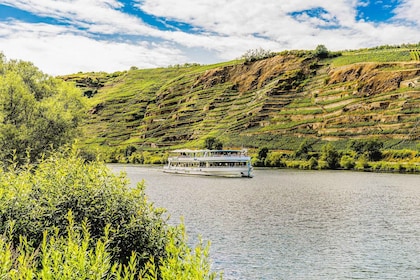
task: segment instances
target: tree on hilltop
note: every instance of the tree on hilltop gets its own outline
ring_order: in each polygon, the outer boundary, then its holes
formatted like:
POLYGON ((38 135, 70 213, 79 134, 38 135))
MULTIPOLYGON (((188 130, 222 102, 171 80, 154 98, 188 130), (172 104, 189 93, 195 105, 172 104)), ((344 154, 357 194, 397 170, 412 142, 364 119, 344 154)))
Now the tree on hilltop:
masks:
POLYGON ((327 58, 329 56, 329 52, 326 46, 321 44, 322 45, 318 45, 315 50, 315 56, 319 58, 327 58))
POLYGON ((256 61, 275 56, 275 53, 269 50, 265 50, 261 48, 257 49, 251 49, 246 51, 245 54, 242 55, 241 58, 245 59, 245 62, 251 62, 256 61))

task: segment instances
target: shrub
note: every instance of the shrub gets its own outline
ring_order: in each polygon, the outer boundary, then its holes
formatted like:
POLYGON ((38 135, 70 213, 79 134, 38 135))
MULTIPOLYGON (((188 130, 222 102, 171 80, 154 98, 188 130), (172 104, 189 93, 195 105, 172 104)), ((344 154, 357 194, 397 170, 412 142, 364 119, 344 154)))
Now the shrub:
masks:
MULTIPOLYGON (((311 157, 309 160, 305 161, 301 161, 298 167, 300 168, 298 169, 312 170, 317 169, 319 165, 318 162, 318 161, 315 157, 311 157)), ((324 168, 326 168, 325 166, 324 168)))
POLYGON ((155 208, 146 200, 143 184, 138 184, 136 188, 129 188, 124 174, 115 175, 102 163, 95 161, 87 163, 80 159, 74 149, 63 153, 58 153, 40 162, 37 166, 31 165, 22 166, 12 165, 6 170, 0 170, 0 232, 4 233, 0 238, 0 278, 5 279, 138 279, 143 273, 144 279, 214 279, 217 274, 211 273, 208 255, 208 247, 201 243, 193 250, 188 247, 184 228, 182 224, 178 227, 168 226, 162 215, 165 210, 155 208))
POLYGON ((368 160, 371 161, 377 161, 381 159, 382 158, 382 154, 381 150, 383 147, 383 142, 380 141, 376 139, 370 139, 366 140, 355 140, 350 142, 348 146, 348 148, 354 151, 359 156, 363 154, 366 155, 368 160))
POLYGON ((325 162, 326 163, 325 167, 329 169, 336 169, 339 165, 339 154, 335 147, 330 143, 328 143, 322 147, 321 156, 321 160, 325 162))
POLYGON ((265 166, 270 167, 284 167, 285 165, 283 161, 284 154, 280 152, 270 152, 266 157, 264 163, 265 166))
POLYGON ((293 169, 301 168, 302 161, 301 163, 301 161, 287 161, 286 163, 286 167, 289 168, 295 168, 293 169))
POLYGON ((365 155, 361 155, 363 156, 360 156, 358 160, 356 161, 355 168, 358 170, 365 170, 371 167, 370 166, 370 165, 366 156, 365 155))
POLYGON ((19 243, 19 238, 24 235, 31 246, 37 247, 42 243, 44 231, 52 231, 55 227, 61 232, 65 233, 67 229, 67 214, 70 210, 73 214, 75 223, 79 224, 86 219, 91 228, 91 237, 95 242, 103 235, 105 226, 110 224, 110 245, 112 257, 124 264, 128 263, 133 251, 138 255, 139 264, 143 265, 151 256, 157 259, 165 257, 165 250, 167 226, 166 221, 162 218, 163 210, 153 208, 151 204, 147 202, 144 192, 144 184, 138 184, 136 188, 129 188, 125 177, 121 175, 114 175, 104 164, 97 162, 84 163, 74 152, 69 152, 67 156, 57 154, 43 161, 35 168, 31 166, 26 166, 19 170, 10 170, 0 173, 0 232, 4 232, 13 224, 14 236, 12 244, 16 247, 19 243))
POLYGON ((340 164, 342 168, 347 169, 351 169, 355 167, 355 162, 354 158, 348 155, 345 155, 341 157, 340 164))
POLYGON ((308 161, 308 168, 312 170, 317 168, 318 166, 318 161, 315 157, 311 157, 308 161))
POLYGON ((187 240, 183 224, 177 227, 171 227, 168 236, 168 241, 165 247, 166 257, 157 263, 151 258, 143 269, 137 266, 139 255, 133 252, 128 263, 124 264, 112 260, 110 252, 110 229, 108 225, 104 230, 104 235, 95 241, 91 237, 89 224, 85 221, 80 225, 75 225, 71 210, 68 215, 68 225, 66 229, 67 234, 63 235, 57 228, 50 232, 44 231, 42 242, 38 250, 30 246, 27 239, 22 237, 16 248, 11 242, 13 229, 0 236, 0 279, 124 279, 139 279, 158 280, 187 279, 215 279, 218 275, 210 270, 210 264, 208 256, 209 244, 205 247, 201 241, 192 251, 187 245, 187 240))
POLYGON ((383 158, 387 159, 388 160, 410 160, 416 157, 417 152, 413 150, 405 149, 401 150, 388 150, 383 152, 383 158))
POLYGON ((245 54, 243 54, 241 58, 245 60, 246 63, 251 62, 252 62, 268 58, 273 57, 276 55, 275 53, 270 51, 271 50, 265 50, 261 48, 257 49, 253 49, 247 50, 245 54))
POLYGON ((263 147, 258 149, 258 154, 257 156, 252 158, 252 165, 257 167, 261 167, 266 166, 267 163, 266 160, 269 154, 269 150, 267 147, 263 147))
POLYGON ((205 149, 214 150, 219 150, 223 149, 223 143, 219 140, 214 137, 207 137, 205 140, 204 147, 205 149))
POLYGON ((135 164, 144 164, 145 160, 143 154, 138 152, 134 152, 136 153, 131 154, 129 158, 128 159, 129 162, 135 164))
POLYGON ((294 152, 293 157, 297 159, 308 159, 309 157, 308 153, 312 150, 312 147, 313 143, 309 143, 309 141, 305 139, 300 145, 298 149, 294 152))
POLYGON ((316 57, 320 58, 324 58, 328 57, 329 53, 328 49, 324 46, 326 45, 318 45, 315 50, 314 53, 316 57))
MULTIPOLYGON (((171 229, 169 233, 169 241, 166 246, 167 258, 161 261, 158 269, 153 258, 147 263, 145 268, 142 272, 143 279, 148 280, 156 280, 165 279, 169 280, 176 279, 206 279, 210 280, 218 277, 217 273, 210 271, 209 252, 209 242, 205 247, 200 237, 199 243, 193 250, 187 246, 187 237, 185 233, 185 228, 182 223, 179 227, 171 229), (161 277, 156 273, 157 269, 160 271, 161 277)), ((220 279, 222 279, 222 275, 220 275, 220 279)))

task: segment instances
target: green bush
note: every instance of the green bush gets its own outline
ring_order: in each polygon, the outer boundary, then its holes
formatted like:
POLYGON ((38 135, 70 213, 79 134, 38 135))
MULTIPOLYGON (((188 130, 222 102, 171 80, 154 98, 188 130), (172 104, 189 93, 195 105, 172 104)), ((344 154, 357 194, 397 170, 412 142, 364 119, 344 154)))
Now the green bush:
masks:
POLYGON ((325 45, 318 45, 315 50, 314 53, 315 56, 319 58, 327 58, 329 56, 329 52, 327 48, 326 49, 325 45))
POLYGON ((338 152, 334 146, 330 143, 327 143, 322 147, 321 156, 320 160, 324 162, 325 162, 325 167, 329 169, 336 169, 339 165, 339 160, 340 156, 338 152))
POLYGON ((269 154, 269 150, 267 147, 263 147, 258 149, 257 154, 256 156, 252 157, 252 165, 256 167, 262 167, 266 166, 266 160, 269 154))
MULTIPOLYGON (((318 169, 319 166, 321 169, 321 166, 318 161, 315 157, 311 157, 309 160, 305 161, 301 161, 298 167, 299 167, 299 169, 309 170, 313 170, 318 169)), ((326 168, 325 166, 324 169, 326 168)))
POLYGON ((296 159, 305 159, 305 160, 309 159, 309 152, 313 150, 312 149, 313 143, 310 143, 307 139, 303 140, 298 149, 294 152, 293 157, 296 159))
POLYGON ((312 170, 317 169, 318 165, 318 161, 315 157, 311 157, 308 161, 308 168, 312 170))
POLYGON ((51 231, 44 231, 42 242, 37 250, 30 246, 27 238, 21 237, 17 248, 13 244, 13 228, 3 234, 0 238, 0 279, 76 279, 119 279, 123 280, 134 279, 162 280, 183 279, 215 279, 218 275, 210 270, 209 254, 209 244, 205 247, 201 241, 193 250, 187 246, 187 240, 183 224, 177 227, 171 227, 168 233, 168 241, 165 247, 166 257, 155 264, 154 258, 150 258, 144 268, 137 266, 138 254, 133 252, 127 264, 122 264, 112 259, 110 251, 110 226, 105 227, 103 236, 95 241, 91 237, 89 224, 85 221, 80 225, 75 224, 71 210, 68 215, 68 224, 65 236, 56 227, 51 231))
POLYGON ((352 169, 354 168, 356 164, 354 158, 348 155, 345 155, 341 157, 340 162, 340 166, 345 169, 352 169))
POLYGON ((387 160, 410 160, 416 157, 418 153, 416 151, 407 149, 404 149, 400 150, 388 150, 383 152, 383 158, 387 160))
POLYGON ((14 245, 18 245, 20 236, 25 236, 30 244, 36 247, 41 244, 44 231, 56 228, 61 232, 66 232, 67 224, 67 212, 72 211, 75 223, 79 224, 85 219, 90 223, 92 240, 98 240, 104 233, 104 229, 107 224, 111 225, 110 236, 111 240, 112 256, 122 263, 128 263, 133 250, 137 253, 140 264, 145 262, 151 257, 159 258, 165 256, 164 247, 167 240, 166 234, 167 226, 165 221, 162 217, 163 210, 153 208, 151 204, 147 202, 144 192, 144 187, 141 183, 135 188, 129 188, 125 176, 115 176, 104 164, 96 162, 85 163, 72 152, 69 156, 55 155, 48 159, 43 161, 35 168, 27 166, 18 171, 12 170, 0 173, 0 232, 6 231, 10 224, 14 224, 14 245))
POLYGON ((349 149, 354 151, 358 156, 362 155, 362 154, 366 156, 369 161, 377 161, 381 159, 382 159, 382 154, 381 150, 383 147, 383 142, 377 139, 365 139, 363 140, 354 140, 349 142, 348 147, 349 149))
POLYGON ((276 55, 275 53, 270 51, 271 50, 265 50, 261 48, 257 49, 252 49, 245 51, 247 52, 240 57, 245 60, 246 63, 252 62, 268 58, 273 57, 276 55))
POLYGON ((360 170, 365 170, 371 167, 369 163, 368 158, 367 159, 366 155, 361 155, 356 162, 355 167, 355 169, 360 170))
POLYGON ((155 208, 146 200, 143 184, 138 184, 136 188, 129 188, 127 179, 123 174, 115 175, 102 163, 95 161, 87 163, 80 159, 74 151, 70 150, 65 153, 58 153, 40 162, 37 166, 31 165, 22 166, 12 165, 5 169, 0 170, 0 233, 4 233, 0 238, 0 278, 6 279, 137 279, 141 273, 158 277, 144 279, 176 279, 169 276, 172 272, 176 275, 191 273, 194 277, 189 279, 214 279, 215 274, 209 272, 208 249, 200 243, 193 252, 186 244, 185 230, 167 225, 164 210, 155 208), (156 262, 154 273, 150 269, 150 261, 156 262))
POLYGON ((284 160, 283 162, 284 154, 280 152, 269 152, 266 158, 265 157, 264 165, 267 167, 284 167, 285 165, 284 160))
POLYGON ((204 146, 203 147, 204 149, 215 150, 219 150, 223 149, 223 144, 220 140, 215 137, 207 137, 205 140, 204 146))
POLYGON ((142 272, 142 279, 149 280, 156 280, 165 279, 169 280, 176 279, 207 279, 209 280, 218 278, 222 279, 222 273, 220 277, 214 272, 210 272, 209 251, 210 242, 205 247, 200 237, 199 244, 193 249, 187 246, 187 237, 185 233, 185 228, 181 222, 180 227, 172 228, 169 234, 169 241, 166 246, 167 258, 163 261, 161 260, 158 269, 153 258, 146 264, 146 268, 142 272), (160 279, 158 274, 155 272, 160 271, 160 279))
POLYGON ((286 161, 286 166, 287 168, 291 168, 296 169, 301 168, 302 164, 302 161, 290 160, 291 161, 286 161))

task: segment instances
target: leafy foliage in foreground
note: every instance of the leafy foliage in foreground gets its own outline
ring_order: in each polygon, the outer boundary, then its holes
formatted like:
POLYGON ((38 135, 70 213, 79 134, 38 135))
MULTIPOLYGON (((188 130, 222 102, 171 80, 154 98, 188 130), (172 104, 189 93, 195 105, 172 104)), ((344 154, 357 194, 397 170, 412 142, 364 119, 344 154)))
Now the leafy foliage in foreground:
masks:
POLYGON ((103 279, 133 279, 141 274, 160 276, 161 266, 170 271, 188 266, 193 270, 202 271, 203 279, 211 275, 207 256, 208 249, 200 244, 194 252, 185 245, 186 239, 181 229, 168 226, 163 215, 165 210, 155 208, 147 200, 144 193, 144 185, 140 184, 135 188, 129 188, 125 176, 113 174, 104 164, 98 162, 84 163, 72 149, 65 154, 56 154, 45 160, 35 167, 31 165, 21 166, 12 165, 0 172, 0 233, 4 233, 0 240, 0 271, 2 278, 13 279, 33 278, 40 279, 103 279), (150 262, 156 263, 152 274, 150 262), (178 249, 174 248, 172 244, 176 244, 178 249))
POLYGON ((11 241, 13 229, 0 236, 0 275, 1 279, 96 279, 116 279, 120 280, 137 279, 157 280, 188 279, 216 279, 217 274, 210 272, 208 253, 209 246, 205 246, 201 243, 192 251, 186 244, 185 229, 181 226, 171 228, 167 245, 165 249, 168 256, 164 259, 160 259, 158 265, 152 257, 144 269, 137 265, 138 255, 133 252, 127 265, 113 260, 110 251, 109 226, 105 230, 105 234, 95 242, 91 237, 88 224, 84 222, 78 227, 74 222, 72 215, 69 211, 68 220, 67 235, 62 235, 57 228, 52 233, 45 230, 41 246, 36 250, 30 246, 26 238, 21 238, 17 248, 13 246, 11 241))
POLYGON ((72 211, 75 223, 79 224, 86 220, 91 225, 91 237, 95 240, 99 239, 104 233, 106 225, 111 225, 110 237, 113 257, 123 263, 127 263, 133 251, 137 252, 139 259, 143 264, 152 256, 158 259, 164 256, 164 248, 166 241, 166 227, 165 222, 162 218, 163 210, 153 208, 151 204, 147 202, 144 192, 144 186, 140 184, 135 188, 128 188, 126 179, 122 176, 115 176, 102 164, 97 162, 85 163, 73 153, 66 157, 55 155, 42 162, 34 169, 30 166, 24 167, 20 170, 0 173, 0 188, 1 192, 0 203, 0 232, 4 232, 13 225, 14 238, 12 243, 16 246, 19 242, 20 236, 25 236, 32 247, 37 247, 41 244, 45 230, 52 231, 55 227, 61 232, 66 232, 67 224, 67 212, 72 211))

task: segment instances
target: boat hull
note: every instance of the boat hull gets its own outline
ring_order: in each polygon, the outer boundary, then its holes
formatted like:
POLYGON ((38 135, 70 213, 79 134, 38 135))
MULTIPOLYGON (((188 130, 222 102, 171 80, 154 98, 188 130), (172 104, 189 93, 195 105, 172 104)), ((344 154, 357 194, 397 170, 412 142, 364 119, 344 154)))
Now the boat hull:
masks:
POLYGON ((227 177, 234 178, 246 177, 251 178, 253 177, 252 170, 248 168, 188 168, 170 167, 164 166, 163 172, 167 173, 180 174, 190 175, 209 176, 227 177))

